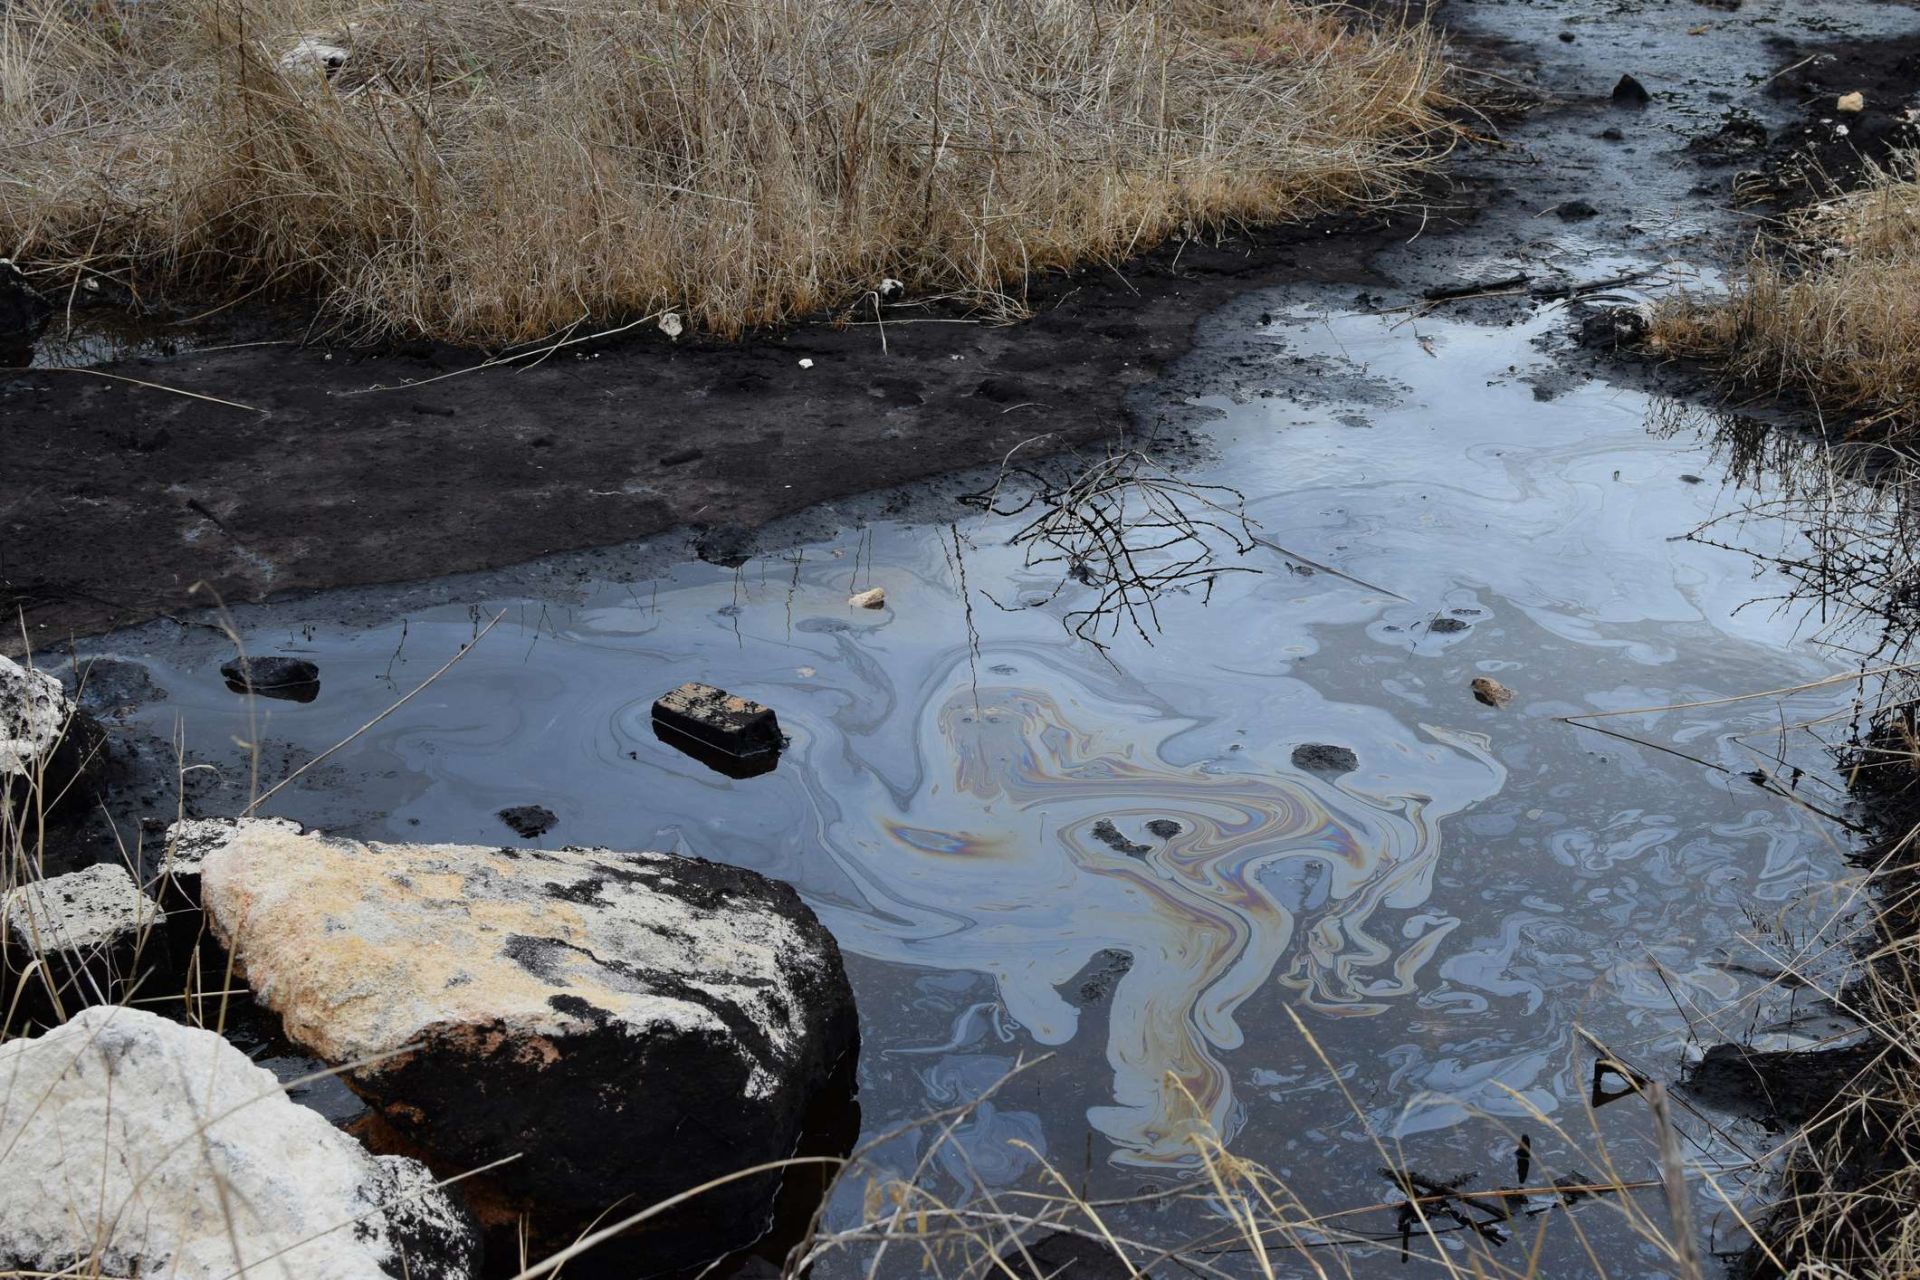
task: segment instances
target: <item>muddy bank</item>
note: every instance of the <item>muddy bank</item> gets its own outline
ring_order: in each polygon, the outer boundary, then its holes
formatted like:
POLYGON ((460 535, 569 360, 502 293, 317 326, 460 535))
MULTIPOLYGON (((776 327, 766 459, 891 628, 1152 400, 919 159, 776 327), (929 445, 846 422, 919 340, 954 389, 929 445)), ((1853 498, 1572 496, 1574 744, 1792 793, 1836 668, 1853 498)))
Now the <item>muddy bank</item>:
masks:
POLYGON ((427 578, 641 538, 683 525, 711 530, 704 553, 726 561, 741 531, 823 502, 1001 458, 1024 440, 1050 450, 1127 438, 1126 396, 1190 349, 1194 321, 1235 295, 1281 282, 1382 283, 1368 264, 1384 245, 1459 218, 1462 200, 1436 190, 1431 207, 1181 244, 1128 263, 1035 281, 1033 321, 1007 327, 967 319, 954 308, 909 299, 841 328, 825 322, 729 344, 635 332, 569 346, 542 359, 466 374, 484 354, 425 344, 373 353, 299 345, 297 330, 256 345, 105 363, 96 374, 46 368, 0 373, 0 419, 9 459, 0 475, 0 608, 24 614, 33 647, 212 602, 198 582, 230 604, 310 589, 427 578))

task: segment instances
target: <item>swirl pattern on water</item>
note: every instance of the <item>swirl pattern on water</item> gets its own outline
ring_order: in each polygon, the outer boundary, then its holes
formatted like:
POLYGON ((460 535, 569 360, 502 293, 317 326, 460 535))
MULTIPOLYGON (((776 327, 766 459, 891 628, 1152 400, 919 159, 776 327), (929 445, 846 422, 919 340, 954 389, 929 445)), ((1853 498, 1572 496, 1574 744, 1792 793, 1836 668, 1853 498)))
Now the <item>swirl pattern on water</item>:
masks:
POLYGON ((1230 1080, 1216 1054, 1242 1045, 1234 1012, 1257 991, 1276 978, 1324 1014, 1366 1014, 1415 989, 1416 976, 1458 921, 1440 912, 1400 923, 1378 915, 1425 905, 1441 846, 1437 820, 1497 791, 1505 775, 1479 737, 1422 726, 1427 739, 1363 746, 1362 767, 1336 782, 1280 767, 1168 764, 1161 750, 1183 723, 1123 721, 1101 700, 1076 698, 1066 672, 1049 671, 1049 692, 1014 686, 958 687, 923 709, 916 750, 929 783, 892 814, 884 801, 865 809, 877 822, 841 821, 825 841, 867 902, 865 911, 822 903, 822 913, 845 946, 882 960, 991 974, 1009 1011, 1041 1044, 1064 1044, 1077 1030, 1078 1012, 1057 990, 1103 951, 1124 952, 1133 962, 1112 992, 1108 1057, 1115 1074, 1112 1105, 1091 1108, 1090 1122, 1116 1143, 1122 1160, 1157 1165, 1186 1157, 1183 1091, 1221 1132, 1232 1131, 1235 1113, 1230 1080))

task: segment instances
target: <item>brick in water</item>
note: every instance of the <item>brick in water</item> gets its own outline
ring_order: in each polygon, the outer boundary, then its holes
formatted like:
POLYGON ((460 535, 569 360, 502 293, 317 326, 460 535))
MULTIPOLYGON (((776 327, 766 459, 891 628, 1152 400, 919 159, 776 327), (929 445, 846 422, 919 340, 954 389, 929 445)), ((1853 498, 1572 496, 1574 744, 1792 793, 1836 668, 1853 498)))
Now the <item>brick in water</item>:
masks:
POLYGON ((752 756, 777 751, 783 743, 774 710, 707 684, 688 682, 655 700, 652 711, 656 723, 716 750, 736 756, 752 756))

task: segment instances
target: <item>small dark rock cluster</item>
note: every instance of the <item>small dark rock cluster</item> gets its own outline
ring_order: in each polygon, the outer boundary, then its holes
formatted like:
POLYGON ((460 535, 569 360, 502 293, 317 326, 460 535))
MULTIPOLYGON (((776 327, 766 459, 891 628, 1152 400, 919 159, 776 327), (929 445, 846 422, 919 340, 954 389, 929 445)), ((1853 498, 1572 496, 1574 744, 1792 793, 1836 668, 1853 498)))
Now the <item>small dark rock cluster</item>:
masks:
POLYGON ((557 816, 551 810, 539 805, 523 805, 506 808, 499 811, 497 816, 518 835, 525 839, 533 839, 550 830, 557 822, 557 816))

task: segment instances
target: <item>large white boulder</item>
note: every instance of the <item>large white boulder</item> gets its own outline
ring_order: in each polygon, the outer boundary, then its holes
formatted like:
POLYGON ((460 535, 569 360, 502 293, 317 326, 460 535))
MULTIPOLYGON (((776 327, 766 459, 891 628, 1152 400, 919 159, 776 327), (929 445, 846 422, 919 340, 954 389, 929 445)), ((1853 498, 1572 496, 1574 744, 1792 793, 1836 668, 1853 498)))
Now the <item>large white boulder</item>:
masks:
POLYGON ((0 1271, 222 1280, 242 1273, 257 1280, 463 1280, 477 1273, 477 1237, 473 1226, 418 1162, 399 1157, 375 1157, 316 1113, 288 1100, 275 1078, 217 1035, 130 1008, 95 1007, 41 1036, 0 1044, 0 1271))
MULTIPOLYGON (((488 1179, 503 1197, 549 1223, 586 1220, 617 1202, 631 1210, 709 1179, 792 1154, 810 1106, 823 1096, 858 1038, 851 993, 835 941, 790 887, 738 868, 660 853, 363 843, 255 820, 186 832, 199 856, 203 906, 259 1001, 279 1013, 288 1037, 327 1062, 359 1064, 345 1077, 402 1137, 447 1168, 472 1169, 514 1156, 488 1179)), ((718 1248, 757 1234, 775 1181, 757 1179, 702 1201, 718 1248)))

